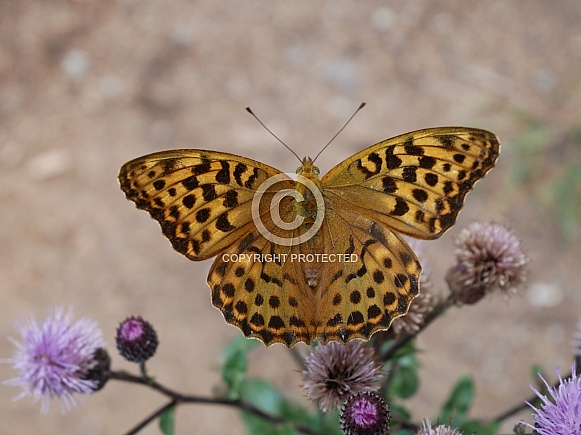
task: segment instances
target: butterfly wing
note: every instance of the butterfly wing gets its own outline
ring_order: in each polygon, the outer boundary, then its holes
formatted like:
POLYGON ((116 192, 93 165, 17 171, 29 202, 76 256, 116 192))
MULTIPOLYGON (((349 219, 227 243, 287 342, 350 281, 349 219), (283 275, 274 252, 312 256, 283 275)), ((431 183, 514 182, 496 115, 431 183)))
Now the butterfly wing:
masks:
POLYGON ((425 239, 437 238, 453 224, 468 191, 494 164, 499 151, 498 139, 491 133, 475 129, 446 127, 417 131, 386 140, 354 155, 331 170, 321 181, 326 208, 322 227, 316 235, 302 244, 287 246, 267 240, 254 223, 252 216, 258 214, 267 232, 284 239, 304 236, 307 225, 290 231, 280 222, 291 223, 297 216, 297 208, 291 199, 280 195, 286 189, 295 190, 295 182, 287 180, 264 191, 264 199, 257 208, 253 200, 262 183, 271 177, 284 175, 272 167, 231 154, 198 150, 179 150, 156 153, 133 160, 121 168, 119 179, 126 196, 156 219, 176 250, 195 261, 218 255, 208 275, 213 304, 220 309, 228 322, 240 328, 246 336, 257 338, 268 344, 280 342, 289 347, 300 341, 311 343, 316 336, 323 342, 335 340, 345 343, 354 338, 368 338, 376 331, 388 328, 394 318, 406 313, 412 299, 418 292, 418 281, 421 267, 414 253, 397 232, 425 239), (353 262, 303 262, 290 259, 293 254, 356 254, 353 262), (278 207, 278 223, 272 211, 272 206, 278 207), (271 255, 270 260, 253 255, 271 255))
POLYGON ((308 293, 304 275, 299 269, 299 263, 290 261, 291 252, 299 253, 299 248, 273 244, 258 232, 252 216, 258 215, 266 231, 284 239, 301 236, 305 229, 285 230, 274 219, 270 208, 277 207, 279 216, 286 222, 291 222, 297 217, 292 199, 278 196, 285 189, 294 190, 294 182, 274 168, 256 161, 227 153, 199 150, 174 150, 151 154, 128 162, 120 170, 119 178, 122 189, 128 198, 158 221, 164 233, 176 250, 192 260, 203 260, 217 255, 208 275, 208 283, 211 289, 213 305, 221 310, 227 322, 237 326, 247 336, 260 339, 268 345, 279 341, 289 347, 299 341, 312 342, 315 336, 312 295, 308 293), (259 205, 253 206, 253 199, 263 182, 274 175, 281 180, 264 191, 259 205))
POLYGON ((344 343, 355 338, 369 339, 372 334, 380 330, 388 329, 393 319, 406 313, 412 300, 419 292, 418 281, 421 270, 421 265, 412 250, 400 236, 383 225, 349 208, 348 203, 335 199, 327 204, 326 213, 326 221, 321 230, 326 252, 334 252, 348 254, 353 261, 339 263, 329 262, 324 264, 324 272, 320 287, 320 299, 317 307, 318 337, 323 343, 334 340, 344 343))
POLYGON ((221 310, 227 322, 239 327, 245 336, 259 339, 268 345, 278 342, 290 347, 301 341, 311 343, 316 336, 316 328, 314 324, 313 295, 309 290, 299 262, 293 260, 290 255, 300 253, 298 245, 290 246, 277 245, 260 236, 257 231, 253 231, 239 244, 233 245, 223 254, 216 259, 208 275, 208 283, 212 291, 212 301, 215 307, 221 310))
MULTIPOLYGON (((215 256, 232 244, 246 236, 254 227, 252 220, 252 200, 258 187, 268 178, 281 173, 274 168, 256 161, 231 154, 204 150, 172 150, 147 155, 128 162, 120 169, 119 180, 126 197, 136 204, 137 208, 145 210, 160 224, 162 231, 176 250, 192 260, 203 260, 215 256)), ((265 200, 272 198, 272 193, 266 192, 265 200)), ((290 181, 287 187, 292 187, 290 181)))
POLYGON ((325 280, 321 282, 321 297, 317 308, 318 334, 321 341, 337 340, 343 342, 356 338, 368 339, 375 331, 388 329, 393 319, 406 313, 412 300, 419 292, 419 278, 421 267, 415 254, 398 233, 402 233, 425 239, 437 238, 453 224, 467 194, 475 182, 481 178, 493 167, 499 152, 499 141, 493 134, 483 130, 455 127, 423 129, 386 140, 356 154, 338 165, 321 179, 326 208, 326 219, 321 235, 327 252, 347 252, 356 254, 356 261, 338 266, 331 263, 325 266, 325 280))
POLYGON ((443 127, 426 129, 404 134, 381 142, 352 156, 335 167, 324 176, 321 182, 328 198, 335 196, 347 202, 350 209, 357 211, 404 234, 423 239, 436 239, 453 225, 462 206, 465 197, 476 181, 482 178, 494 165, 500 149, 498 138, 493 134, 484 130, 460 127, 443 127))

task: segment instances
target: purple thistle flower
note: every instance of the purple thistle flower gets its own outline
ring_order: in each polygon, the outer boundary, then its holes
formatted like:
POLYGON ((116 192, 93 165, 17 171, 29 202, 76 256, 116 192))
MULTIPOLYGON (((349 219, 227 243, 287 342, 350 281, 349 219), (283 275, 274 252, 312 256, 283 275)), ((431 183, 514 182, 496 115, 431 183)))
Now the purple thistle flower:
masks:
POLYGON ((571 378, 562 379, 559 368, 557 372, 560 382, 558 388, 549 385, 545 379, 540 375, 540 377, 547 388, 549 398, 531 386, 531 388, 541 400, 542 403, 539 409, 527 402, 527 403, 535 412, 533 413, 535 426, 522 422, 527 426, 531 428, 539 435, 565 435, 581 433, 581 377, 577 375, 575 362, 573 364, 571 378))
POLYGON ((416 435, 462 435, 462 432, 460 432, 456 429, 451 428, 445 425, 439 425, 433 428, 429 419, 427 419, 422 422, 422 427, 416 430, 416 435))
POLYGON ((379 389, 378 381, 382 378, 381 365, 374 360, 372 348, 359 342, 351 342, 346 345, 342 345, 336 342, 331 342, 325 345, 320 345, 307 356, 305 360, 306 370, 302 372, 305 380, 304 388, 309 399, 319 402, 319 406, 323 412, 333 409, 337 409, 349 396, 364 392, 375 392, 379 389))
POLYGON ((151 324, 140 316, 131 316, 122 322, 117 330, 116 341, 116 345, 119 352, 126 360, 133 362, 144 362, 154 355, 158 345, 158 339, 156 331, 151 324))
POLYGON ((340 422, 341 428, 346 435, 383 435, 388 433, 391 415, 388 406, 382 398, 374 393, 366 392, 356 394, 350 397, 342 406, 340 410, 340 422))
POLYGON ((105 343, 102 332, 94 321, 84 318, 72 323, 72 307, 65 312, 63 307, 55 309, 53 313, 49 314, 41 326, 32 316, 15 326, 21 336, 21 342, 9 337, 9 339, 17 348, 14 358, 2 361, 11 365, 20 375, 3 383, 24 389, 15 399, 32 396, 34 402, 41 401, 41 412, 48 412, 51 397, 61 399, 61 411, 70 410, 71 405, 76 405, 75 394, 89 394, 101 387, 105 383, 93 379, 93 374, 100 364, 94 357, 105 343))
POLYGON ((498 289, 503 291, 507 294, 515 293, 518 286, 523 283, 526 277, 525 265, 529 262, 521 247, 519 239, 508 229, 502 225, 494 222, 486 223, 475 222, 462 230, 456 241, 456 254, 457 264, 449 270, 446 276, 447 281, 452 291, 456 293, 458 301, 468 304, 476 303, 489 293, 498 289))

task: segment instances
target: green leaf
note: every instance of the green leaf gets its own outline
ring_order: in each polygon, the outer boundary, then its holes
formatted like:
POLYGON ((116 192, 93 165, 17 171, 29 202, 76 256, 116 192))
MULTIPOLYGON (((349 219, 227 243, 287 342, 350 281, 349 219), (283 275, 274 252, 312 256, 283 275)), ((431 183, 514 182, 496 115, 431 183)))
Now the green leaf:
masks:
POLYGON ((333 411, 325 414, 319 413, 314 414, 313 418, 314 422, 311 427, 321 433, 328 435, 343 435, 344 432, 340 428, 338 411, 333 411))
POLYGON ((417 375, 417 368, 410 366, 402 366, 397 368, 397 372, 394 376, 388 388, 388 397, 396 397, 406 399, 414 395, 418 388, 419 384, 419 379, 417 375))
POLYGON ((484 423, 478 420, 467 420, 458 427, 459 431, 465 434, 491 435, 494 435, 498 430, 501 423, 494 422, 484 423))
POLYGON ((249 413, 243 412, 242 415, 246 428, 246 432, 250 435, 299 435, 288 425, 275 425, 269 421, 249 413))
POLYGON ((287 398, 267 380, 247 378, 240 383, 240 399, 246 403, 251 404, 267 414, 284 419, 284 423, 275 424, 264 419, 247 412, 243 412, 243 419, 249 434, 293 435, 298 433, 295 429, 295 425, 304 426, 328 435, 342 435, 337 411, 324 414, 312 413, 297 403, 287 398))
MULTIPOLYGON (((264 379, 251 379, 245 378, 240 384, 240 399, 244 402, 252 405, 264 412, 272 416, 281 417, 281 411, 283 403, 283 399, 281 393, 268 381, 264 379)), ((293 435, 296 433, 293 428, 290 422, 275 424, 267 420, 253 414, 247 412, 243 412, 243 418, 249 434, 293 435)))
POLYGON ((272 415, 280 416, 283 401, 281 393, 266 379, 253 379, 245 378, 240 385, 240 399, 245 402, 253 405, 263 411, 272 415))
POLYGON ((411 412, 406 408, 393 402, 388 404, 392 417, 392 421, 396 422, 401 420, 402 421, 411 420, 411 412))
POLYGON ((241 351, 247 353, 251 350, 258 346, 260 342, 258 340, 248 339, 240 334, 234 339, 230 341, 222 351, 221 356, 222 360, 227 360, 232 357, 236 354, 241 351))
POLYGON ((466 419, 474 397, 474 386, 472 378, 468 375, 466 375, 459 380, 454 387, 439 416, 439 421, 451 421, 456 428, 466 419))
POLYGON ((418 372, 420 365, 416 357, 417 351, 413 343, 410 342, 397 351, 393 359, 384 366, 388 373, 387 375, 389 378, 391 370, 391 378, 384 398, 389 402, 395 397, 405 399, 409 398, 415 394, 419 386, 419 381, 418 372))
POLYGON ((164 435, 174 435, 175 431, 175 419, 177 406, 173 405, 165 410, 164 412, 160 414, 159 420, 159 424, 160 430, 164 435))
POLYGON ((240 392, 239 393, 240 384, 244 379, 246 375, 247 365, 247 354, 258 342, 254 340, 249 340, 242 336, 233 340, 223 349, 222 354, 223 364, 221 368, 221 375, 228 388, 228 398, 233 399, 239 398, 240 392))

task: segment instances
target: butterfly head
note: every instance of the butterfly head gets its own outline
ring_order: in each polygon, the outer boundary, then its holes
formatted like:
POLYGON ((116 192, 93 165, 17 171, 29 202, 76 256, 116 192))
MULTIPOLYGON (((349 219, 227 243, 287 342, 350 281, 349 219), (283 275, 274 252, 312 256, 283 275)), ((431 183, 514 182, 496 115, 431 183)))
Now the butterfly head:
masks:
POLYGON ((313 164, 313 160, 309 157, 304 157, 301 166, 297 168, 296 173, 310 179, 318 179, 320 172, 318 167, 313 164))

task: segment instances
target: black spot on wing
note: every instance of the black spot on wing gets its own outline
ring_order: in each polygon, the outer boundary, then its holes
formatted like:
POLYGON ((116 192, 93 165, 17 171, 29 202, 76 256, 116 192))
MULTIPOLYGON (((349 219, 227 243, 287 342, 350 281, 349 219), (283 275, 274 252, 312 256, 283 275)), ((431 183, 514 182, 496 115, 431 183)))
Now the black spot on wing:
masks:
POLYGON ((426 201, 428 199, 428 195, 426 191, 422 189, 417 188, 412 190, 412 195, 417 201, 422 203, 426 201))
POLYGON ((280 300, 278 296, 274 295, 272 295, 269 299, 269 304, 271 308, 275 309, 279 308, 280 304, 280 300))
POLYGON ((247 166, 246 165, 242 163, 238 163, 235 168, 233 173, 235 180, 239 186, 243 186, 243 183, 241 177, 246 171, 247 170, 247 166))
POLYGON ((222 168, 217 174, 216 177, 216 181, 221 184, 226 184, 230 183, 230 166, 228 162, 226 161, 220 161, 222 168))
POLYGON ((190 191, 198 187, 199 184, 196 176, 192 175, 182 181, 182 185, 189 191, 190 191))
POLYGON ((400 167, 403 163, 401 159, 395 155, 393 153, 395 147, 394 146, 390 146, 386 148, 385 152, 385 156, 386 168, 392 170, 390 169, 395 169, 400 167))
POLYGON ((390 215, 397 216, 402 216, 406 214, 409 210, 409 206, 405 200, 401 198, 397 197, 396 200, 396 204, 394 208, 390 213, 390 215))
POLYGON ((443 147, 449 149, 453 149, 456 138, 455 136, 448 135, 445 135, 441 136, 437 136, 436 139, 441 143, 443 147))
POLYGON ((412 166, 408 166, 403 169, 402 176, 403 180, 410 183, 415 183, 417 180, 417 174, 416 176, 417 167, 412 166))
POLYGON ((205 158, 202 158, 202 163, 199 164, 192 167, 191 172, 195 175, 200 175, 209 172, 211 169, 211 164, 209 160, 205 158))
POLYGON ((359 311, 353 311, 349 316, 347 322, 348 325, 359 325, 363 323, 364 323, 364 318, 363 314, 359 311))
POLYGON ((230 223, 228 219, 227 213, 223 213, 217 218, 216 223, 216 228, 222 232, 226 232, 230 231, 235 228, 230 224, 230 223))
POLYGON ((202 195, 205 201, 210 201, 216 198, 217 196, 216 189, 215 191, 215 186, 212 184, 204 184, 201 186, 202 190, 202 195))
POLYGON ((250 323, 258 327, 260 327, 264 326, 265 322, 264 318, 261 314, 257 313, 254 313, 250 320, 250 323))
POLYGON ((224 195, 224 199, 223 203, 224 207, 231 208, 237 207, 239 203, 238 200, 238 192, 234 190, 230 190, 224 195))
POLYGON ((165 180, 161 179, 157 179, 159 180, 154 181, 153 185, 155 189, 159 191, 163 189, 164 188, 166 184, 165 180))
POLYGON ((425 174, 424 179, 428 185, 433 187, 434 186, 438 183, 438 176, 435 174, 430 172, 430 173, 425 174))
POLYGON ((458 153, 456 154, 454 154, 453 157, 454 161, 460 164, 462 164, 463 163, 465 159, 465 155, 458 153))
POLYGON ((210 214, 210 210, 207 208, 202 208, 204 209, 200 209, 196 214, 196 221, 200 223, 205 223, 209 218, 210 214))
POLYGON ((185 196, 184 196, 182 200, 182 204, 187 208, 190 209, 195 205, 196 199, 194 195, 193 194, 189 194, 185 196))
POLYGON ((395 294, 391 292, 386 292, 383 299, 383 302, 385 306, 389 306, 393 304, 394 303, 396 299, 395 294))
POLYGON ((382 179, 382 189, 384 193, 395 193, 398 189, 397 184, 393 178, 388 176, 387 176, 382 179))
POLYGON ((357 169, 361 171, 365 176, 367 178, 377 174, 381 171, 381 166, 383 162, 381 158, 378 154, 374 152, 368 155, 367 159, 375 165, 375 169, 370 171, 367 167, 363 166, 361 159, 357 160, 356 165, 357 165, 357 169))
POLYGON ((276 315, 275 315, 270 318, 268 325, 268 327, 277 330, 284 328, 286 326, 283 320, 280 316, 276 315))
POLYGON ((419 160, 419 166, 424 169, 432 169, 436 163, 436 159, 432 157, 428 156, 422 156, 419 160))

